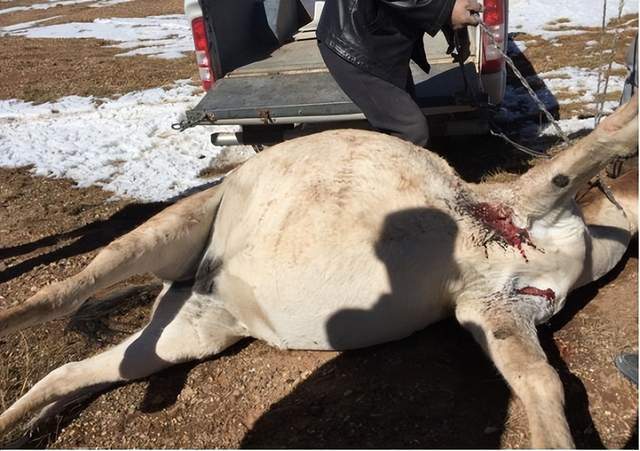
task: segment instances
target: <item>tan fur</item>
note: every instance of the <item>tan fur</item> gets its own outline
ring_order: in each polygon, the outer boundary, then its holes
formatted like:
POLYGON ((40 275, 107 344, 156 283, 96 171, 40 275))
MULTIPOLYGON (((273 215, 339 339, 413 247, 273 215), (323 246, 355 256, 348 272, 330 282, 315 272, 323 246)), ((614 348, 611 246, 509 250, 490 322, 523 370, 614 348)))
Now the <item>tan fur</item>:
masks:
POLYGON ((470 330, 527 408, 533 447, 573 447, 564 413, 562 385, 537 342, 535 326, 561 309, 570 290, 605 274, 619 261, 631 236, 637 232, 637 180, 626 177, 612 184, 625 211, 596 196, 582 198, 580 208, 573 198, 579 188, 613 157, 632 153, 637 145, 637 102, 635 97, 631 105, 620 109, 589 136, 514 182, 475 185, 464 183, 442 158, 395 138, 358 130, 331 131, 289 141, 263 152, 232 172, 220 185, 178 203, 105 248, 88 267, 70 279, 44 288, 20 306, 0 313, 0 336, 74 312, 92 293, 136 273, 152 272, 167 281, 146 328, 105 353, 54 370, 0 416, 0 433, 40 407, 50 411, 63 401, 98 385, 138 379, 175 363, 216 354, 243 336, 252 336, 284 349, 351 349, 402 338, 452 314, 470 330))

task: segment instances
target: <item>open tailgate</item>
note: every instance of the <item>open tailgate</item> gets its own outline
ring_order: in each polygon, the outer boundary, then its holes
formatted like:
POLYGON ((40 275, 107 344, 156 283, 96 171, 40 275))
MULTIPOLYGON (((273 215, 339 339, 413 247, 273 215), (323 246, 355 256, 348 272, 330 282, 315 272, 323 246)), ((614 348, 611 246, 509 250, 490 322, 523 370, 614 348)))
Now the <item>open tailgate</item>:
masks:
MULTIPOLYGON (((364 118, 361 112, 342 91, 334 81, 322 59, 316 43, 314 22, 301 28, 292 41, 274 50, 267 55, 233 70, 217 81, 196 107, 186 113, 188 122, 204 124, 281 124, 351 120, 364 118)), ((433 37, 425 36, 425 45, 432 70, 428 75, 412 63, 411 68, 416 86, 417 101, 426 114, 452 113, 472 110, 469 101, 461 100, 465 91, 464 79, 458 65, 446 54, 447 44, 442 33, 433 37)), ((475 39, 471 37, 471 58, 465 67, 470 87, 479 93, 480 82, 475 61, 475 39)))

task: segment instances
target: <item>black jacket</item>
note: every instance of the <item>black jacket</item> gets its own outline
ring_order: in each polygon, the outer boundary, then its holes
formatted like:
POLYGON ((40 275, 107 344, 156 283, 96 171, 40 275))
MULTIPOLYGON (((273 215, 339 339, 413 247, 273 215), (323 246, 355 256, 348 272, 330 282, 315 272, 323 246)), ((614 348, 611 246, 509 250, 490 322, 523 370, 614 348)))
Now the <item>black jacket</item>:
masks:
POLYGON ((372 74, 388 81, 402 89, 406 88, 410 59, 414 60, 427 73, 429 68, 425 54, 422 39, 425 32, 433 36, 445 25, 449 24, 450 18, 455 0, 327 0, 316 33, 319 41, 331 49, 344 59, 372 74))

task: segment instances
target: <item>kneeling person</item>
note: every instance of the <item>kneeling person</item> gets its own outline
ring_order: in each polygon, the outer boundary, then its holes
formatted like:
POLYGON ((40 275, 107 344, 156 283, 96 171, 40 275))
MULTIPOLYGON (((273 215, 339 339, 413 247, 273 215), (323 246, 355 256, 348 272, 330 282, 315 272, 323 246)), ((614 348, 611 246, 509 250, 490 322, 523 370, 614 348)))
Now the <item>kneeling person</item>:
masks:
POLYGON ((330 72, 340 87, 361 110, 374 129, 402 138, 420 146, 425 146, 429 138, 429 131, 426 118, 415 100, 415 88, 409 64, 412 58, 424 72, 430 71, 423 45, 424 32, 434 36, 442 29, 451 46, 454 30, 463 30, 468 25, 477 25, 480 19, 475 13, 481 12, 481 5, 475 0, 327 0, 317 30, 318 43, 321 54, 330 72))

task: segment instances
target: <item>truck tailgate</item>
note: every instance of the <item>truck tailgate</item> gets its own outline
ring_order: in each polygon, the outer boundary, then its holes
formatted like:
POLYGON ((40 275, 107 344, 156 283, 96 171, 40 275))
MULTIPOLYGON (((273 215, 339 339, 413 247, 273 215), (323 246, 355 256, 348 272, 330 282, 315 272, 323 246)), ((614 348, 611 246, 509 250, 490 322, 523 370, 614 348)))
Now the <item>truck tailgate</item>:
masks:
MULTIPOLYGON (((187 113, 188 120, 204 123, 222 124, 299 123, 364 118, 361 112, 339 88, 325 66, 314 39, 290 42, 277 49, 267 58, 242 66, 216 82, 198 105, 187 113)), ((457 101, 457 94, 465 92, 464 80, 458 65, 451 62, 451 57, 445 54, 447 43, 439 33, 435 38, 425 37, 425 45, 432 68, 430 73, 426 74, 412 62, 411 68, 416 85, 417 102, 426 114, 450 113, 470 110, 469 102, 463 103, 457 101)), ((473 90, 479 91, 479 77, 473 59, 464 66, 473 90)), ((472 55, 476 54, 472 46, 472 55)))

